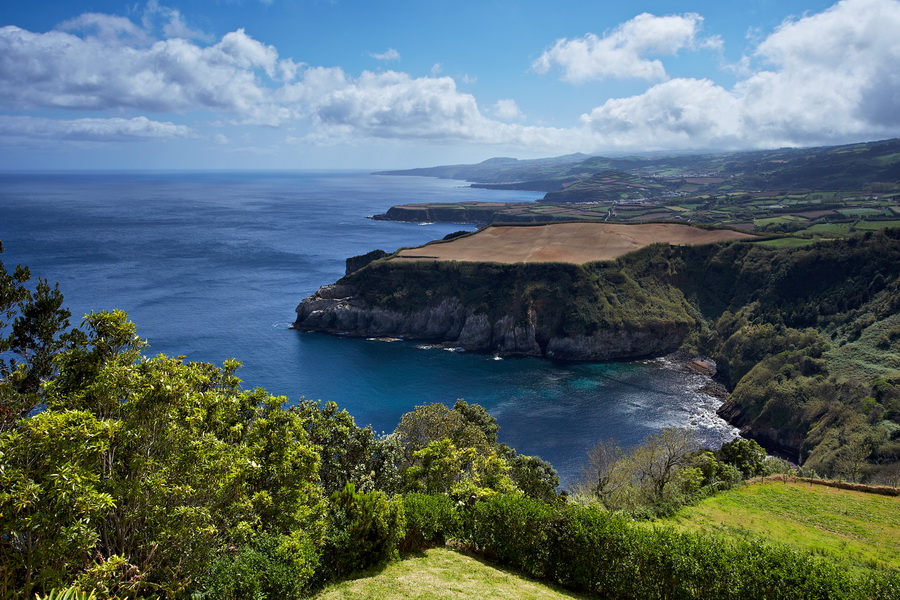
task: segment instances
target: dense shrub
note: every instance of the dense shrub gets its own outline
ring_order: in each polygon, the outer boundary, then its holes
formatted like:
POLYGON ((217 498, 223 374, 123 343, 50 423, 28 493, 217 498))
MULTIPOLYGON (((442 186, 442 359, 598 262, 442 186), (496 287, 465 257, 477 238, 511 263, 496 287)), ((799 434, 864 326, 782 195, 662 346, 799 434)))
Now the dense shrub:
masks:
POLYGON ((404 498, 404 511, 406 522, 406 532, 401 545, 401 549, 406 552, 425 549, 429 547, 443 545, 448 538, 456 535, 459 528, 459 516, 454 502, 447 495, 430 495, 415 493, 409 493, 404 498))
POLYGON ((321 574, 324 578, 333 579, 383 563, 396 556, 400 542, 404 535, 405 522, 402 499, 389 500, 385 494, 378 491, 361 493, 356 491, 353 483, 347 483, 344 489, 331 495, 328 507, 328 527, 326 535, 321 574))
POLYGON ((546 523, 553 514, 552 508, 542 501, 519 495, 498 494, 486 500, 479 502, 464 512, 462 538, 477 549, 498 562, 516 567, 534 577, 543 577, 546 554, 549 549, 546 531, 546 523))
POLYGON ((618 599, 679 599, 741 598, 793 599, 828 598, 900 598, 900 574, 874 571, 863 579, 825 560, 787 547, 705 534, 679 532, 667 527, 654 528, 633 523, 620 515, 591 506, 572 505, 553 507, 522 496, 498 495, 466 509, 461 537, 487 556, 529 575, 554 581, 571 589, 618 599))
POLYGON ((279 600, 300 597, 306 592, 318 562, 318 556, 315 547, 307 537, 298 539, 285 536, 261 535, 235 553, 223 555, 214 562, 202 598, 221 600, 279 600))

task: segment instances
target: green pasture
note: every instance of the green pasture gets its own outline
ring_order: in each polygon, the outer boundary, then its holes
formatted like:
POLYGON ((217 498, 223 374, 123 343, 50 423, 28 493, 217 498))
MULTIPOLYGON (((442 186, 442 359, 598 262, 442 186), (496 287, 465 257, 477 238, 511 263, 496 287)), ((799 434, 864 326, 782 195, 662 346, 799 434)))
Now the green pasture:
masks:
POLYGON ((672 519, 665 521, 687 530, 716 531, 739 536, 753 536, 771 542, 778 542, 810 551, 854 568, 886 567, 900 570, 900 497, 853 491, 796 481, 770 480, 733 489, 704 500, 697 505, 682 509, 672 519))

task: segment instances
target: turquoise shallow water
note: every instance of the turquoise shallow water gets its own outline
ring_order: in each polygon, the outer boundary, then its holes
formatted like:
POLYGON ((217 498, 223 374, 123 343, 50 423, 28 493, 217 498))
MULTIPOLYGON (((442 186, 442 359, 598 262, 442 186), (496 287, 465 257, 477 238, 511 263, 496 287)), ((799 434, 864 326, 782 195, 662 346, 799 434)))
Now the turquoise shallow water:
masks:
POLYGON ((244 363, 241 375, 247 387, 261 386, 278 395, 333 400, 378 431, 391 431, 403 413, 422 403, 465 400, 486 406, 501 424, 501 438, 524 454, 536 454, 553 462, 566 481, 574 477, 587 447, 600 438, 615 437, 628 446, 666 425, 690 425, 712 446, 733 435, 730 427, 711 416, 716 402, 694 391, 703 381, 659 362, 561 364, 535 359, 505 359, 419 347, 413 343, 354 339, 289 330, 298 300, 342 276, 345 258, 379 248, 389 251, 426 242, 467 227, 450 224, 419 225, 375 221, 365 218, 400 203, 474 200, 531 201, 540 194, 470 189, 458 182, 421 178, 374 176, 357 172, 241 173, 120 173, 0 174, 0 237, 5 245, 4 264, 29 264, 34 275, 58 282, 74 314, 117 308, 125 309, 151 344, 150 354, 159 352, 217 363, 234 356, 244 363))

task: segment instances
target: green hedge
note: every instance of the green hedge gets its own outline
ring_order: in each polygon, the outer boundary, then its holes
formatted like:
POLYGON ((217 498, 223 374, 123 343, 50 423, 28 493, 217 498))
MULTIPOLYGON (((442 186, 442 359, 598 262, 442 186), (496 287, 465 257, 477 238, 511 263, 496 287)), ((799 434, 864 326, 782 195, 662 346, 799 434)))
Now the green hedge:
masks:
POLYGON ((697 533, 684 533, 665 527, 652 528, 635 524, 620 515, 589 506, 554 507, 522 496, 498 495, 465 509, 459 538, 492 559, 534 577, 552 581, 571 589, 617 599, 663 599, 668 600, 726 598, 810 599, 900 598, 900 573, 874 571, 865 578, 855 575, 826 560, 788 547, 697 533))
POLYGON ((459 518, 455 504, 447 495, 429 495, 417 493, 409 493, 404 498, 404 511, 406 519, 406 528, 405 535, 401 543, 401 550, 406 552, 423 550, 430 547, 443 545, 448 538, 456 536, 459 529, 459 518))

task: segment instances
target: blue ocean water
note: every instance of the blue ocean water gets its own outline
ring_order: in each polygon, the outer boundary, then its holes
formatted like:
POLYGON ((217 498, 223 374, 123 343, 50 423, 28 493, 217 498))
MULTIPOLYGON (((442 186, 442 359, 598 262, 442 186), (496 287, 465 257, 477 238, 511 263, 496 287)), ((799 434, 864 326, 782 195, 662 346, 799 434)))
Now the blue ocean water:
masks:
POLYGON ((402 414, 423 403, 441 402, 451 405, 458 397, 486 406, 501 424, 501 439, 519 451, 549 459, 567 482, 576 476, 586 449, 598 440, 613 437, 625 445, 637 444, 648 434, 670 425, 693 426, 704 441, 713 446, 734 435, 732 429, 714 416, 715 400, 696 391, 702 380, 659 361, 565 364, 535 359, 495 359, 491 356, 426 349, 409 342, 388 342, 303 333, 289 329, 298 301, 343 275, 345 258, 379 248, 389 251, 428 242, 470 225, 390 223, 365 218, 400 203, 463 201, 533 201, 540 193, 478 190, 459 182, 424 178, 375 176, 359 172, 94 172, 88 173, 0 174, 0 237, 6 250, 0 258, 6 265, 27 264, 34 275, 58 282, 76 319, 90 311, 119 308, 127 311, 151 346, 147 354, 165 353, 218 364, 231 356, 244 362, 240 374, 246 387, 264 387, 273 394, 336 401, 362 424, 370 424, 378 431, 392 431, 402 414))

